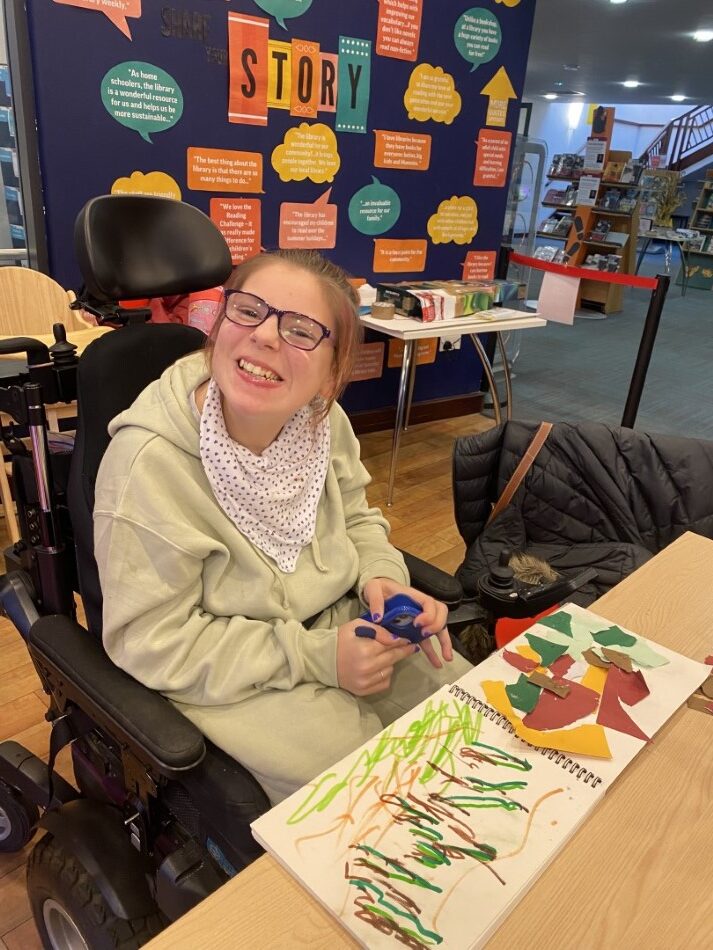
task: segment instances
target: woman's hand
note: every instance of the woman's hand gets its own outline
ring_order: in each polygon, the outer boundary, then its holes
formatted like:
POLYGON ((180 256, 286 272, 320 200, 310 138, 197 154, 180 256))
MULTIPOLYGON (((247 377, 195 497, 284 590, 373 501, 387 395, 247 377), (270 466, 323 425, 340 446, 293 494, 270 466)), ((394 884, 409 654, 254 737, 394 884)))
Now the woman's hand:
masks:
POLYGON ((395 664, 415 652, 417 648, 408 641, 402 638, 394 639, 388 631, 363 619, 358 618, 341 625, 337 632, 337 676, 339 686, 356 696, 363 696, 385 691, 389 689, 395 664), (361 632, 357 636, 357 628, 361 628, 361 632))
MULTIPOLYGON (((415 618, 414 625, 420 627, 424 637, 435 636, 439 643, 443 659, 449 662, 453 659, 453 655, 450 637, 446 625, 448 611, 445 604, 411 587, 405 586, 387 578, 380 577, 371 579, 364 585, 363 596, 368 605, 371 616, 376 623, 383 618, 385 600, 396 594, 405 594, 422 606, 422 613, 415 618)), ((430 639, 425 639, 419 645, 433 667, 442 669, 442 664, 430 639)))

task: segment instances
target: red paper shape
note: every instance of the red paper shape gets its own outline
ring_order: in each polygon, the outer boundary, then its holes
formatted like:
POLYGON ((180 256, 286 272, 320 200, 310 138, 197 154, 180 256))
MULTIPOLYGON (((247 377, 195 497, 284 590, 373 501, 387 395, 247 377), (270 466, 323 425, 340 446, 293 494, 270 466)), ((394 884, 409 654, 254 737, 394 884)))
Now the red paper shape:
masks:
POLYGON ((549 669, 554 677, 557 678, 564 677, 570 669, 574 663, 574 658, 567 654, 564 654, 550 664, 549 669))
POLYGON ((649 695, 649 690, 640 671, 628 673, 612 664, 609 669, 600 704, 597 719, 598 724, 648 742, 649 738, 622 707, 621 702, 630 707, 635 706, 649 695))
POLYGON ((532 672, 537 668, 538 664, 534 661, 523 656, 518 653, 506 650, 503 650, 503 659, 512 666, 524 673, 528 674, 532 672))
POLYGON ((539 730, 551 730, 565 727, 589 715, 595 711, 600 699, 599 694, 575 681, 560 677, 553 677, 555 682, 569 687, 570 691, 566 697, 561 698, 548 690, 543 690, 539 701, 534 710, 523 718, 523 724, 528 727, 539 730))

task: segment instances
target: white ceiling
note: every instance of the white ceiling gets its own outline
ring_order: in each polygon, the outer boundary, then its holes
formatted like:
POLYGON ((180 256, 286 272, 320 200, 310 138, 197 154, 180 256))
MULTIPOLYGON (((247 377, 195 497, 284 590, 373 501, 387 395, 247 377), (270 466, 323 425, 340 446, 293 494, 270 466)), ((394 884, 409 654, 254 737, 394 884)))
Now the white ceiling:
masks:
POLYGON ((544 93, 582 92, 586 101, 604 104, 635 103, 670 103, 669 95, 683 94, 689 97, 681 106, 682 110, 700 103, 713 103, 713 41, 706 43, 695 42, 690 35, 697 29, 713 29, 713 0, 633 0, 615 5, 608 0, 536 0, 534 27, 529 57, 524 99, 540 99, 544 93), (643 84, 635 89, 626 89, 620 82, 628 79, 637 79, 643 84), (564 65, 577 65, 577 71, 565 70, 564 65))

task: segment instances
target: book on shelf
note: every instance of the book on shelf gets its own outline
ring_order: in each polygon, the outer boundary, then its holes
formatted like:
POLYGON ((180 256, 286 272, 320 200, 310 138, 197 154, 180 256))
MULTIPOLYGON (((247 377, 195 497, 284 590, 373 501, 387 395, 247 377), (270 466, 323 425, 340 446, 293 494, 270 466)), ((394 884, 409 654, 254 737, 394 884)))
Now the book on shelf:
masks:
POLYGON ((628 233, 616 231, 610 231, 605 239, 605 243, 612 244, 622 248, 626 246, 629 237, 628 233))
POLYGON ((611 224, 606 221, 599 221, 596 227, 592 229, 589 235, 589 240, 601 242, 606 241, 611 229, 611 224))
POLYGON ((597 196, 600 184, 600 178, 595 176, 584 175, 579 179, 579 184, 577 198, 577 204, 580 205, 594 206, 597 202, 597 196))
POLYGON ((608 161, 604 169, 603 180, 613 182, 620 182, 626 165, 626 162, 608 161))

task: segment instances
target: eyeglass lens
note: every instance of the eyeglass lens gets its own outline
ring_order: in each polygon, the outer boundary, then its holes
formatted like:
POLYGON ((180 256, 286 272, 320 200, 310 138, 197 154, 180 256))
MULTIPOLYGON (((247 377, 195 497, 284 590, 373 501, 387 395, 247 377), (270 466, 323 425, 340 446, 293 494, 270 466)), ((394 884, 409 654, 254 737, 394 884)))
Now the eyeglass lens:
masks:
MULTIPOLYGON (((307 316, 295 312, 287 311, 278 316, 278 332, 286 342, 298 348, 307 349, 314 349, 324 336, 321 325, 307 316)), ((226 303, 226 315, 232 320, 246 326, 257 326, 267 318, 270 308, 266 302, 250 294, 236 293, 229 296, 226 303)))

